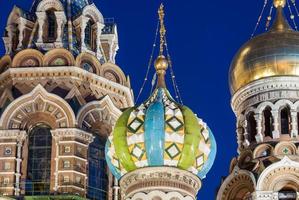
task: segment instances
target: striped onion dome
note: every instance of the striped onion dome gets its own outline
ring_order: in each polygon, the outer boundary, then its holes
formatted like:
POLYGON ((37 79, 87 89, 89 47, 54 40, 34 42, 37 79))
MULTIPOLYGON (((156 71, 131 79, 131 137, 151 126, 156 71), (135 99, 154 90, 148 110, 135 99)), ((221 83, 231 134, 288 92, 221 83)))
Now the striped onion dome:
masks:
POLYGON ((106 145, 106 158, 108 165, 114 176, 119 179, 126 174, 140 168, 149 167, 173 167, 192 172, 200 178, 203 179, 211 168, 215 158, 216 152, 216 143, 213 134, 206 124, 200 119, 187 107, 176 102, 171 96, 165 85, 164 76, 166 70, 160 70, 161 62, 165 64, 168 61, 161 55, 156 62, 156 66, 158 77, 158 82, 157 87, 152 94, 149 99, 140 105, 126 110, 122 114, 117 121, 112 134, 109 138, 106 145))

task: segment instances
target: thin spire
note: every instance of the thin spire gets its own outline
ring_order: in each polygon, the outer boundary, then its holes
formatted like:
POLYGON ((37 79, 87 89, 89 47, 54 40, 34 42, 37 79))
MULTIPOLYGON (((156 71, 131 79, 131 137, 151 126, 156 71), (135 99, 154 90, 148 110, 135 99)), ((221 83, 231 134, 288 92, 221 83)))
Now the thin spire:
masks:
POLYGON ((284 8, 286 4, 286 0, 273 0, 274 7, 275 7, 277 11, 276 12, 276 18, 270 31, 280 31, 289 30, 293 30, 286 19, 284 13, 283 8, 284 8))
POLYGON ((158 12, 160 23, 160 50, 159 55, 155 62, 155 64, 156 72, 158 76, 158 80, 157 87, 161 87, 165 88, 166 87, 165 78, 166 70, 168 69, 168 65, 169 65, 168 61, 163 54, 164 53, 165 41, 166 28, 165 27, 164 20, 165 14, 164 10, 164 6, 165 5, 161 4, 159 9, 158 12))

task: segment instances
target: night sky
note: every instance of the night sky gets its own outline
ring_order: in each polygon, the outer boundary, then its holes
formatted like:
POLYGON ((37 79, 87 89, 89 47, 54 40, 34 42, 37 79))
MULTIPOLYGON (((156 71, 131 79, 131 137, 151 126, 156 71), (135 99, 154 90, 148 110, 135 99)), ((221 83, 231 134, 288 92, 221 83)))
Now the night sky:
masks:
MULTIPOLYGON (((235 0, 226 1, 220 0, 207 1, 197 0, 165 0, 167 34, 169 47, 177 80, 184 103, 208 123, 216 138, 218 145, 217 158, 211 171, 203 182, 203 186, 199 194, 199 199, 206 200, 214 199, 222 177, 227 176, 231 158, 237 154, 236 149, 235 117, 230 106, 230 97, 228 78, 229 65, 234 55, 241 45, 249 39, 255 25, 264 1, 260 0, 245 1, 235 0)), ((113 17, 118 25, 119 42, 120 48, 116 59, 118 64, 131 79, 132 86, 136 96, 144 78, 153 42, 157 23, 157 10, 161 1, 145 0, 94 0, 105 18, 113 17)), ((29 10, 32 0, 1 0, 0 33, 4 32, 7 18, 14 5, 29 10)), ((150 80, 141 98, 143 101, 149 94, 150 80)), ((0 44, 0 55, 5 54, 3 44, 0 44)), ((168 83, 168 87, 173 95, 172 85, 168 83)), ((263 30, 265 26, 264 20, 259 31, 263 30)), ((152 67, 150 78, 154 75, 152 67)))

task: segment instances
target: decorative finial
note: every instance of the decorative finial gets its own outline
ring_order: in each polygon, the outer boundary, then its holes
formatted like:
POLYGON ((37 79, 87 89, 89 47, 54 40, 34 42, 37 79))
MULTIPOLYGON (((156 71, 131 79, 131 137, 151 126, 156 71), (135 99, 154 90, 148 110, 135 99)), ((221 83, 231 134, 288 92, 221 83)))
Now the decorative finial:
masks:
POLYGON ((166 87, 165 81, 164 77, 169 64, 168 61, 163 54, 164 50, 165 42, 165 38, 166 30, 164 22, 165 13, 164 10, 164 6, 165 5, 161 4, 159 9, 158 12, 160 23, 160 50, 159 55, 155 62, 155 66, 157 73, 158 77, 158 81, 157 86, 160 87, 166 87))
POLYGON ((282 7, 283 8, 284 8, 286 4, 286 0, 273 0, 273 3, 276 8, 282 7))

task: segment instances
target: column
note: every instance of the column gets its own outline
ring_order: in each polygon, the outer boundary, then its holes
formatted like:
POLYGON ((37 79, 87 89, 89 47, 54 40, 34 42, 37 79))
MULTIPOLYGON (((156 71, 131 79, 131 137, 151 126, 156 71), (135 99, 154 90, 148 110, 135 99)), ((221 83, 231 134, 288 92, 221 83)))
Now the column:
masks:
POLYGON ((96 46, 97 44, 96 51, 96 52, 98 59, 101 59, 102 55, 103 57, 102 53, 101 42, 100 38, 102 33, 102 29, 106 26, 105 25, 99 22, 96 23, 97 29, 97 39, 96 46))
POLYGON ((279 114, 278 110, 273 110, 271 111, 273 118, 273 125, 274 129, 272 133, 273 137, 273 139, 276 139, 280 137, 279 124, 279 114))
POLYGON ((86 49, 85 38, 85 30, 87 25, 88 19, 87 17, 83 16, 81 16, 81 51, 86 49))
POLYGON ((44 12, 36 12, 38 23, 39 27, 38 34, 38 38, 37 42, 39 43, 43 43, 43 28, 46 18, 46 13, 44 12))
POLYGON ((20 183, 21 171, 22 153, 23 143, 27 135, 25 131, 21 131, 18 137, 17 138, 17 151, 16 166, 16 170, 15 177, 16 175, 15 186, 15 195, 18 196, 20 195, 20 183))
POLYGON ((297 118, 298 120, 297 115, 297 111, 295 110, 291 110, 291 121, 292 119, 291 126, 291 137, 297 137, 298 135, 298 127, 297 118))
POLYGON ((24 33, 26 26, 25 27, 25 23, 20 17, 18 25, 19 32, 19 36, 18 40, 19 38, 19 42, 17 48, 17 49, 21 49, 23 45, 24 33))
POLYGON ((15 27, 12 25, 8 25, 6 28, 7 34, 8 32, 8 37, 4 38, 3 37, 4 41, 6 50, 6 54, 10 54, 12 51, 13 40, 13 36, 15 31, 15 27))
POLYGON ((56 42, 58 43, 62 43, 63 32, 63 28, 66 21, 66 17, 64 13, 65 12, 58 11, 56 12, 55 13, 57 25, 57 33, 56 42))
POLYGON ((257 133, 255 137, 257 142, 258 143, 263 142, 264 137, 262 133, 262 114, 258 113, 259 114, 255 114, 255 117, 254 115, 256 121, 257 127, 256 126, 257 132, 257 133))
MULTIPOLYGON (((241 129, 243 129, 244 139, 243 144, 246 148, 247 147, 250 145, 249 135, 247 131, 247 120, 242 121, 244 122, 240 122, 241 129)), ((238 131, 240 129, 239 127, 238 131)))
POLYGON ((59 140, 60 138, 56 135, 55 134, 52 130, 51 132, 53 138, 54 138, 56 149, 55 161, 55 165, 54 180, 54 187, 53 189, 56 193, 58 190, 58 178, 59 162, 59 140))
POLYGON ((119 200, 119 194, 120 188, 118 184, 118 181, 115 177, 114 179, 113 194, 113 200, 119 200))

